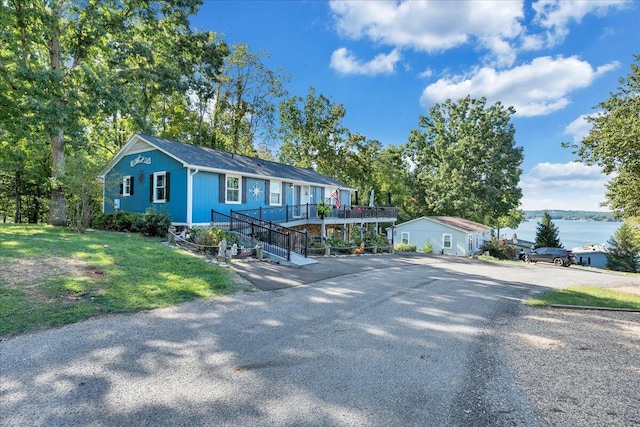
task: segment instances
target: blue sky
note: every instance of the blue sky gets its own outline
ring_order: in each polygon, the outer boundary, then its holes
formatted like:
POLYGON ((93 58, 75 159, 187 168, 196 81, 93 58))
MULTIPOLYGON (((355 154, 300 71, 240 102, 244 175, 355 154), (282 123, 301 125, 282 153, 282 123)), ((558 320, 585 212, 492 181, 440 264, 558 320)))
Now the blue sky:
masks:
POLYGON ((560 147, 563 141, 578 140, 589 131, 583 116, 595 113, 594 107, 618 87, 618 78, 628 76, 634 54, 640 54, 640 1, 511 1, 507 0, 489 1, 315 1, 205 0, 199 14, 192 19, 193 27, 217 32, 228 43, 247 43, 254 52, 263 49, 271 56, 265 62, 270 69, 282 68, 292 76, 288 89, 290 95, 305 96, 311 86, 335 103, 344 104, 347 113, 343 123, 351 131, 388 145, 406 144, 410 130, 416 128, 419 115, 426 114, 433 104, 470 95, 515 106, 517 112, 512 121, 516 128, 516 144, 524 148, 525 157, 520 185, 523 190, 522 209, 549 209, 606 210, 598 205, 604 200, 606 176, 597 168, 575 163, 571 150, 560 147))

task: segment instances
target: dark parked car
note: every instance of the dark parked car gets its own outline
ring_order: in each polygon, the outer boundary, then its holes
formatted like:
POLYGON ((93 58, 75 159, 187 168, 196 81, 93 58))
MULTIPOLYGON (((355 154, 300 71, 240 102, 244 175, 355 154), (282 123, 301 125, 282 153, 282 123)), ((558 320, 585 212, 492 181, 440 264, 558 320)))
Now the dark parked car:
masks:
POLYGON ((542 261, 551 262, 559 266, 569 266, 572 264, 576 263, 576 259, 572 252, 569 250, 562 248, 541 247, 536 249, 529 253, 522 255, 522 259, 527 262, 535 262, 542 261))

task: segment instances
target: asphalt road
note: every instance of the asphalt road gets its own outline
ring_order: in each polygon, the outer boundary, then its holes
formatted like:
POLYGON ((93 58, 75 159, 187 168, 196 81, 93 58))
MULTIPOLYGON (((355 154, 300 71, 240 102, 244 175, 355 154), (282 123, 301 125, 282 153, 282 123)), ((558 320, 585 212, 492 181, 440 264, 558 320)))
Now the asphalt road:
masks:
MULTIPOLYGON (((521 308, 521 298, 554 287, 591 284, 624 285, 630 278, 563 267, 518 264, 500 265, 442 257, 388 257, 352 257, 353 263, 320 275, 333 265, 325 259, 314 275, 285 267, 270 266, 274 275, 298 286, 278 290, 249 292, 139 314, 107 316, 59 328, 24 335, 0 342, 0 426, 267 426, 487 426, 538 425, 538 421, 526 404, 526 390, 518 389, 516 377, 504 361, 497 331, 508 326, 521 308)), ((246 268, 243 274, 258 276, 258 265, 246 268)))

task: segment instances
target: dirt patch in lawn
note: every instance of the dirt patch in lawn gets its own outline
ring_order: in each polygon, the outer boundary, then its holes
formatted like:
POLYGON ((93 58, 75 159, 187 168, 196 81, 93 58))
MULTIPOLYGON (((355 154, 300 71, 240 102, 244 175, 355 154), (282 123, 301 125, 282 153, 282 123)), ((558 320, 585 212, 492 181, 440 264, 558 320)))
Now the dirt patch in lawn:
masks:
POLYGON ((75 258, 70 258, 50 257, 52 258, 7 260, 0 260, 0 287, 5 287, 23 290, 33 297, 40 297, 39 288, 47 283, 50 279, 60 277, 75 277, 73 278, 85 277, 89 279, 93 282, 98 282, 104 280, 104 274, 101 268, 91 264, 83 260, 75 258))

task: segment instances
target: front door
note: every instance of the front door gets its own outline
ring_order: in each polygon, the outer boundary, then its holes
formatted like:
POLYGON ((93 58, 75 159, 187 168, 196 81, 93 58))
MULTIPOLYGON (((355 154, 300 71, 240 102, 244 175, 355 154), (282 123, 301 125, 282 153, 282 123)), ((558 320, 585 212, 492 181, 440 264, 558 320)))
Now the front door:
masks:
POLYGON ((301 199, 301 186, 295 184, 292 195, 293 215, 296 219, 302 216, 301 213, 301 205, 300 207, 301 199))

